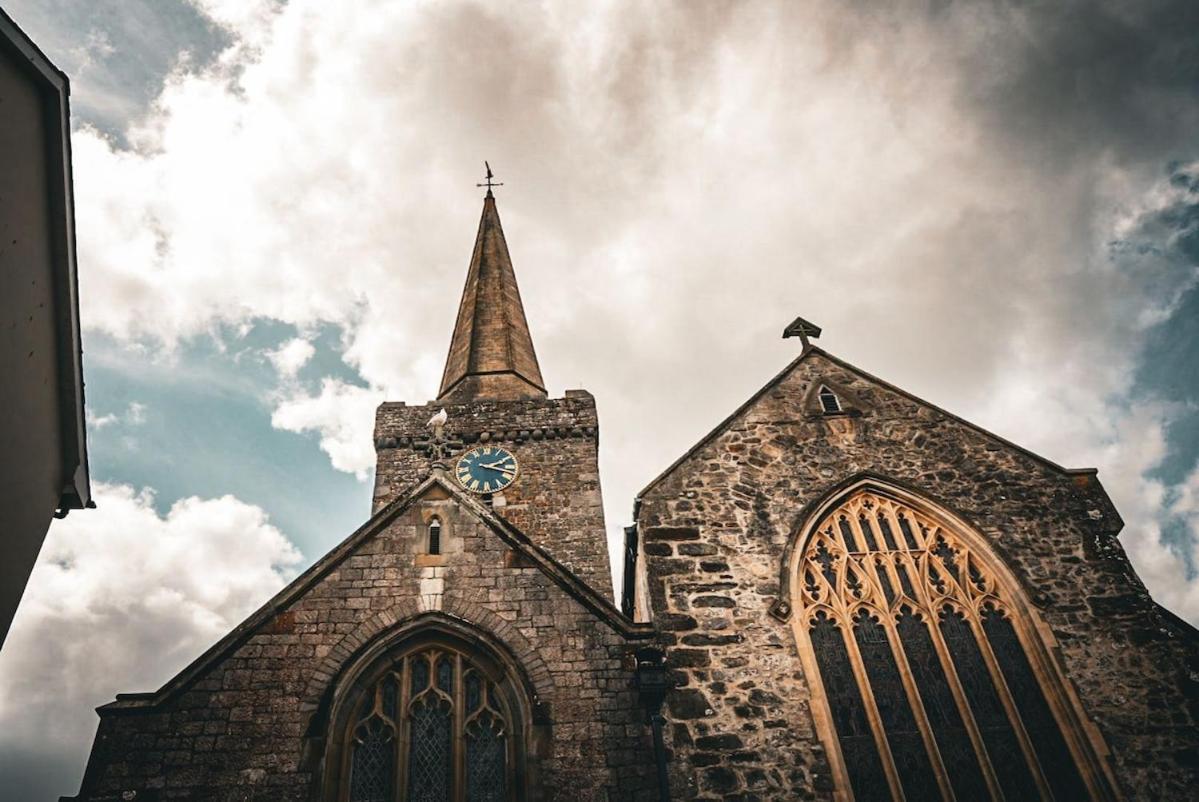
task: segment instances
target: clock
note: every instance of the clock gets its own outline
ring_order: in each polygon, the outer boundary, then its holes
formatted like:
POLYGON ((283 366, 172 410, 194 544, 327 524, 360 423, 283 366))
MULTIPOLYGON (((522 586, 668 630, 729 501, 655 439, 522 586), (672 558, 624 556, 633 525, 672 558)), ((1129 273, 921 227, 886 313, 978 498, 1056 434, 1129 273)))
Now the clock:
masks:
POLYGON ((501 491, 509 486, 517 477, 519 467, 516 457, 506 449, 496 446, 483 446, 467 452, 460 457, 456 465, 455 473, 458 481, 464 489, 474 493, 487 494, 501 491))

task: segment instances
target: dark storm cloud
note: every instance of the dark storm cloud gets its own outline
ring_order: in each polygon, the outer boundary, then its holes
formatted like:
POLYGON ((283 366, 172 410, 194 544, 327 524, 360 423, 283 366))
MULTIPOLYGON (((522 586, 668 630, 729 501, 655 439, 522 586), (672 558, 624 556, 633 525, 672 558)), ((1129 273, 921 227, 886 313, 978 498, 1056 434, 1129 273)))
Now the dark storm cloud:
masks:
MULTIPOLYGON (((1194 128, 1199 119, 1199 5, 1187 0, 1063 0, 1059 2, 915 2, 893 4, 855 3, 854 34, 843 39, 845 50, 853 50, 853 40, 898 41, 922 27, 930 59, 956 77, 960 95, 1002 144, 1038 161, 1041 166, 1053 171, 1076 160, 1081 153, 1107 150, 1118 163, 1145 161, 1160 164, 1163 154, 1195 154, 1194 128)), ((892 67, 901 72, 913 65, 909 55, 898 48, 892 67)))
POLYGON ((966 39, 976 46, 962 56, 971 79, 964 90, 975 96, 979 111, 1007 138, 1010 147, 1038 152, 1051 169, 1055 162, 1069 163, 1083 151, 1107 150, 1116 163, 1148 162, 1160 168, 1162 158, 1194 157, 1199 107, 1199 4, 1185 0, 1117 0, 1113 2, 986 3, 978 13, 979 33, 966 39))

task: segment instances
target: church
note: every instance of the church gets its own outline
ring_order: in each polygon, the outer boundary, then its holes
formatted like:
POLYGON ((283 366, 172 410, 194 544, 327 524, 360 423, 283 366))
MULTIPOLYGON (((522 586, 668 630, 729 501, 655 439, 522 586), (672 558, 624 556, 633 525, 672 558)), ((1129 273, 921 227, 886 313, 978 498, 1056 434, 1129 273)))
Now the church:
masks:
POLYGON ((599 431, 595 398, 583 389, 547 394, 492 190, 489 185, 438 395, 430 403, 385 402, 375 416, 377 465, 372 514, 364 524, 156 692, 120 694, 104 707, 77 801, 181 800, 335 802, 471 802, 672 800, 1056 800, 1187 799, 1199 795, 1199 633, 1151 600, 1116 539, 1123 523, 1093 470, 1063 468, 859 369, 811 344, 820 328, 800 318, 784 330, 803 347, 797 358, 642 490, 626 533, 621 598, 614 603, 598 466, 599 431))

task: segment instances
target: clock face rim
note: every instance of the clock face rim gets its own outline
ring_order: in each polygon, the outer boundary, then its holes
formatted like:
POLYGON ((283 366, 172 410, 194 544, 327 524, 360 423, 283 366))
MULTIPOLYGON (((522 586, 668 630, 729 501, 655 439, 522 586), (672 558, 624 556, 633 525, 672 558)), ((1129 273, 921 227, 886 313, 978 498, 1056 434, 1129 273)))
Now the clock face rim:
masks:
POLYGON ((513 485, 520 476, 521 468, 520 462, 515 453, 507 448, 496 445, 479 445, 461 454, 455 462, 454 476, 457 483, 465 491, 478 495, 491 495, 505 491, 513 485), (460 477, 463 461, 476 454, 481 456, 484 448, 489 448, 507 455, 513 462, 515 469, 509 481, 502 486, 489 490, 473 489, 463 482, 460 477))

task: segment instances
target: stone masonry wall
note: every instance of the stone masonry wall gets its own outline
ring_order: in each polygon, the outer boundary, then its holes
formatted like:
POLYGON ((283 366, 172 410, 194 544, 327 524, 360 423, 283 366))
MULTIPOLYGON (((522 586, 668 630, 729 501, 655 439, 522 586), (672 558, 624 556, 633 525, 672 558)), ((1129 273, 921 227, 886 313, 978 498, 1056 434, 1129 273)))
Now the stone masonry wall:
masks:
POLYGON ((976 524, 1006 562, 1061 645, 1057 659, 1112 752, 1108 760, 1126 797, 1184 799, 1198 787, 1199 735, 1199 660, 1192 631, 1163 615, 1144 590, 1114 537, 1122 524, 1093 474, 1062 471, 862 376, 816 350, 812 352, 713 439, 680 464, 642 498, 639 520, 652 619, 661 631, 678 687, 669 698, 667 735, 674 756, 672 780, 677 797, 695 799, 777 799, 832 798, 832 784, 825 752, 813 725, 810 695, 789 626, 768 614, 778 595, 782 553, 804 506, 854 474, 869 472, 903 482, 976 524), (822 417, 813 391, 827 381, 861 416, 822 417))
POLYGON ((588 392, 568 390, 565 398, 444 404, 436 402, 414 407, 398 403, 383 403, 377 411, 375 439, 378 456, 374 499, 375 511, 429 473, 430 460, 419 444, 431 434, 426 422, 443 406, 449 416, 446 433, 462 442, 462 449, 449 458, 450 466, 462 450, 484 443, 500 444, 515 453, 521 467, 517 480, 497 500, 494 508, 609 600, 613 595, 605 532, 598 464, 598 422, 594 398, 588 392))
POLYGON ((120 799, 315 800, 325 731, 311 731, 314 710, 342 665, 400 622, 434 609, 490 632, 516 656, 535 690, 539 708, 550 724, 550 745, 538 764, 545 800, 638 800, 654 798, 656 785, 648 732, 632 686, 627 656, 636 645, 617 633, 451 498, 441 492, 419 501, 360 543, 351 554, 242 643, 154 710, 119 709, 136 705, 129 698, 105 709, 79 798, 91 802, 120 799), (435 511, 443 522, 444 565, 430 568, 424 549, 425 515, 435 511))

